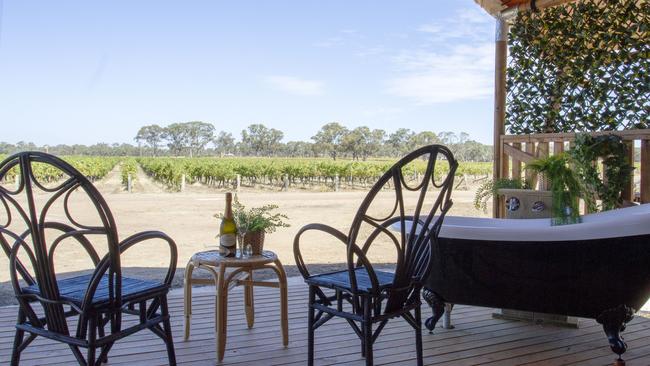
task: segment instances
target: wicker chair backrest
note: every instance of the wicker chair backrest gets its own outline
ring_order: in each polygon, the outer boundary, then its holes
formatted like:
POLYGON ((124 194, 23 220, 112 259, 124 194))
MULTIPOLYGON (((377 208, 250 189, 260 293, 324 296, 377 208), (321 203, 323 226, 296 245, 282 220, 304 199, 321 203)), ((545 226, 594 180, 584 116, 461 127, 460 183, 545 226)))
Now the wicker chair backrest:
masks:
MULTIPOLYGON (((64 318, 54 265, 54 251, 62 242, 71 240, 81 245, 95 266, 83 304, 90 303, 102 277, 108 275, 108 301, 119 307, 121 301, 121 273, 117 231, 113 217, 103 197, 86 177, 68 163, 57 157, 41 152, 21 152, 7 158, 0 163, 0 182, 9 182, 13 176, 15 184, 0 184, 0 245, 10 261, 10 274, 15 292, 20 302, 21 289, 20 278, 29 285, 38 284, 40 300, 45 310, 46 320, 51 317, 64 318), (90 218, 85 216, 81 219, 73 217, 72 198, 75 202, 86 200, 96 214, 92 224, 82 223, 90 218), (88 238, 90 236, 98 236, 107 243, 106 255, 102 260, 88 238)), ((50 325, 65 324, 64 321, 46 321, 50 325)), ((64 329, 50 329, 54 331, 68 332, 64 329)))
POLYGON ((374 185, 362 203, 355 217, 348 236, 348 248, 347 259, 352 291, 357 292, 357 281, 354 269, 361 266, 367 270, 375 292, 381 292, 372 265, 366 256, 372 244, 381 236, 385 237, 394 244, 397 254, 394 280, 387 294, 388 299, 384 312, 390 312, 400 308, 411 299, 414 289, 419 288, 428 274, 431 259, 432 247, 436 243, 443 219, 451 205, 450 195, 453 187, 454 175, 458 165, 449 149, 440 145, 431 145, 417 149, 394 164, 374 185), (370 213, 373 202, 382 191, 386 192, 387 187, 394 193, 394 205, 390 213, 375 217, 370 213), (407 169, 416 171, 414 183, 409 183, 406 174, 407 169), (416 165, 423 162, 424 171, 421 177, 416 165), (409 198, 414 200, 413 204, 407 204, 409 198), (409 191, 413 197, 407 197, 409 191), (363 254, 359 256, 359 248, 363 254))

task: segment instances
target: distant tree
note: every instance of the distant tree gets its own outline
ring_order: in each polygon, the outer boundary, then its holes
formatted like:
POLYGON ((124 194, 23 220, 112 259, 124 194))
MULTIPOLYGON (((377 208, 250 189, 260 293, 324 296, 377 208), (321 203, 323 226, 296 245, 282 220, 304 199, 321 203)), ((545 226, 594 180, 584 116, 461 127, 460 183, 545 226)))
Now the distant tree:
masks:
POLYGON ((308 142, 302 141, 290 141, 285 144, 284 155, 291 157, 308 157, 313 156, 314 152, 314 144, 308 142))
POLYGON ((469 140, 469 134, 465 132, 460 132, 459 136, 459 140, 458 143, 462 144, 469 140))
POLYGON ((171 153, 176 156, 183 154, 183 152, 188 145, 188 141, 187 130, 186 126, 182 123, 173 123, 164 128, 164 132, 163 136, 166 141, 167 139, 167 145, 171 153))
POLYGON ((412 150, 411 142, 415 133, 409 129, 405 128, 399 128, 394 132, 389 135, 386 144, 388 148, 390 155, 395 156, 401 156, 407 153, 412 150))
POLYGON ((186 130, 186 142, 190 157, 199 155, 208 143, 214 140, 214 124, 198 121, 193 121, 191 122, 187 122, 182 124, 186 130))
POLYGON ((462 143, 454 144, 450 146, 455 158, 461 161, 474 161, 481 162, 492 161, 492 147, 472 140, 467 140, 462 143))
POLYGON ((409 141, 409 151, 416 149, 423 146, 440 143, 440 139, 438 137, 434 132, 428 131, 422 131, 422 132, 412 135, 409 141))
POLYGON ((438 134, 438 137, 442 144, 449 145, 453 144, 458 142, 458 138, 455 133, 448 131, 443 131, 438 134))
POLYGON ((347 128, 336 122, 332 122, 322 126, 320 130, 311 138, 315 143, 316 150, 331 157, 332 157, 335 161, 341 148, 343 138, 348 132, 347 128))
POLYGON ((0 142, 0 154, 10 154, 14 153, 15 149, 15 146, 12 144, 4 142, 0 142))
POLYGON ((248 126, 247 130, 242 130, 241 148, 245 153, 252 154, 256 156, 271 156, 278 152, 280 147, 280 142, 284 136, 282 131, 271 128, 268 128, 262 124, 253 124, 248 126))
POLYGON ((71 148, 71 154, 74 155, 86 155, 88 151, 89 147, 85 146, 87 145, 78 144, 74 144, 71 148))
POLYGON ((69 145, 61 144, 57 144, 59 145, 50 146, 48 150, 51 154, 60 155, 71 155, 71 148, 69 145))
POLYGON ((109 156, 111 156, 112 150, 112 146, 107 143, 96 143, 98 144, 91 145, 87 148, 86 153, 88 155, 109 156))
POLYGON ((111 146, 112 150, 111 154, 117 156, 134 156, 138 155, 139 151, 139 148, 130 144, 124 143, 115 143, 111 146))
POLYGON ((371 131, 371 132, 366 150, 363 152, 365 153, 363 157, 364 161, 368 156, 381 156, 385 155, 383 149, 384 151, 384 147, 386 136, 386 131, 379 129, 375 129, 371 131))
POLYGON ((156 156, 159 145, 163 142, 165 134, 165 129, 157 124, 154 124, 141 127, 134 139, 139 143, 146 143, 152 150, 152 155, 156 156))
POLYGON ((385 135, 385 131, 379 130, 371 131, 367 126, 361 126, 352 130, 343 137, 342 142, 342 147, 343 151, 350 155, 354 161, 361 159, 366 160, 368 156, 370 156, 376 147, 376 140, 382 133, 385 135))
POLYGON ((216 151, 222 156, 227 153, 232 153, 235 149, 235 140, 231 133, 228 133, 222 130, 215 138, 213 142, 216 151))
POLYGON ((16 152, 25 151, 31 151, 38 150, 38 147, 32 142, 18 141, 15 146, 15 150, 16 152))

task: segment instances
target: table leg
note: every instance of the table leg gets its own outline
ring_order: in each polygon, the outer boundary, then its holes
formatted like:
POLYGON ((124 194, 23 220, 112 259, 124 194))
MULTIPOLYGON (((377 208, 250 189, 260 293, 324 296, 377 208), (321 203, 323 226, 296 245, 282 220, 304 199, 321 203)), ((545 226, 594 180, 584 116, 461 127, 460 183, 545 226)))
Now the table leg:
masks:
POLYGON ((223 359, 225 351, 227 331, 227 294, 228 290, 226 281, 225 280, 225 266, 221 265, 219 268, 219 273, 217 283, 216 306, 216 311, 215 315, 217 347, 217 361, 221 362, 223 359))
MULTIPOLYGON (((245 294, 245 310, 248 328, 252 328, 254 324, 254 294, 253 285, 245 285, 244 296, 245 294)), ((248 268, 248 280, 253 282, 253 270, 248 268)))
POLYGON ((191 322, 192 306, 192 275, 194 267, 193 262, 189 261, 185 269, 184 278, 184 338, 185 342, 189 339, 191 322))
POLYGON ((274 263, 278 270, 277 272, 278 276, 280 292, 281 302, 281 324, 283 340, 283 344, 286 348, 289 342, 288 315, 288 299, 287 280, 286 273, 280 261, 276 260, 274 263))

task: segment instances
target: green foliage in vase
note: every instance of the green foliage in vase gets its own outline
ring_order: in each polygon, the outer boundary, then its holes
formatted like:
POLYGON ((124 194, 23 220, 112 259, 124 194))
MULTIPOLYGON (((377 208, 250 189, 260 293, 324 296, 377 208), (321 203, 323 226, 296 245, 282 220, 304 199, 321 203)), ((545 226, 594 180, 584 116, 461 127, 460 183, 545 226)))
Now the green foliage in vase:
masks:
MULTIPOLYGON (((266 233, 272 233, 279 227, 289 227, 290 225, 283 220, 289 220, 287 215, 279 213, 272 213, 280 207, 274 204, 270 204, 258 207, 247 209, 238 199, 237 195, 235 195, 232 205, 233 217, 237 226, 238 232, 241 234, 248 232, 250 233, 262 231, 266 233)), ((223 213, 219 213, 213 216, 220 220, 224 217, 223 213)))
POLYGON ((627 0, 584 0, 546 9, 541 12, 520 12, 510 30, 509 43, 509 62, 507 70, 507 98, 506 127, 511 134, 639 129, 649 128, 650 73, 650 2, 627 0))

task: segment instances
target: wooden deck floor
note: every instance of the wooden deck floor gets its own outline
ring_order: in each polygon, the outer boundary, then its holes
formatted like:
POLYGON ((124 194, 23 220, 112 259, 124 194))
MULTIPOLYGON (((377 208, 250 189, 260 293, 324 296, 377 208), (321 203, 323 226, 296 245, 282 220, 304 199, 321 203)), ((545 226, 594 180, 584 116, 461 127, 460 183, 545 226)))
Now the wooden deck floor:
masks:
MULTIPOLYGON (((457 306, 453 317, 456 328, 452 330, 437 330, 434 335, 424 334, 425 365, 561 365, 568 364, 591 365, 610 365, 614 359, 600 326, 591 320, 582 320, 580 329, 569 329, 551 326, 542 326, 513 321, 498 320, 491 317, 492 309, 463 306, 457 306)), ((223 365, 306 365, 306 286, 296 284, 289 287, 290 344, 288 348, 282 348, 279 321, 277 289, 255 288, 256 322, 253 329, 247 329, 243 309, 242 290, 233 290, 229 299, 228 344, 223 365)), ((183 325, 182 293, 176 292, 170 296, 170 300, 177 358, 179 365, 215 365, 215 344, 213 327, 214 311, 214 294, 203 290, 194 296, 194 313, 191 339, 185 343, 182 339, 183 325)), ((317 365, 364 365, 358 340, 347 324, 337 320, 333 320, 316 331, 316 349, 317 365)), ((167 362, 165 349, 162 341, 146 330, 116 343, 110 354, 110 365, 163 365, 167 362)), ((389 323, 377 341, 375 348, 375 365, 414 365, 415 352, 413 330, 402 320, 397 319, 389 323)), ((38 339, 23 352, 21 365, 75 365, 73 354, 64 346, 42 339, 38 339)), ((629 366, 650 364, 650 320, 637 316, 625 332, 629 348, 625 358, 629 366)), ((8 364, 12 346, 16 307, 0 308, 0 365, 8 364)))

